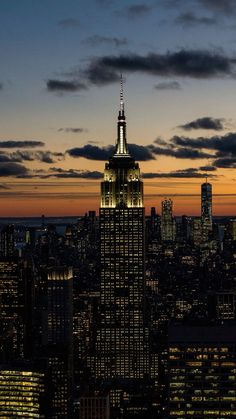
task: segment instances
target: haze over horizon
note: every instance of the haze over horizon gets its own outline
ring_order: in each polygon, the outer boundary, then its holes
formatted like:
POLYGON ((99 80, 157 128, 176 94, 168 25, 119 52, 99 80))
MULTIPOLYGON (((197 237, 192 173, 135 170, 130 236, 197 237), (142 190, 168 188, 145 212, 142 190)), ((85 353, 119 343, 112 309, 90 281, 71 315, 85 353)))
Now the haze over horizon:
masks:
POLYGON ((1 28, 2 63, 0 79, 1 121, 0 152, 0 191, 1 203, 0 216, 47 216, 80 215, 89 210, 97 210, 99 206, 100 186, 105 163, 111 156, 116 139, 116 124, 119 105, 119 84, 121 71, 125 79, 125 106, 129 149, 140 165, 144 180, 145 208, 156 206, 159 213, 161 199, 171 197, 174 202, 174 214, 200 215, 200 186, 206 175, 213 186, 213 215, 231 215, 235 213, 236 197, 236 119, 235 115, 236 89, 236 28, 235 24, 236 6, 234 0, 189 0, 187 5, 185 0, 127 1, 122 5, 116 0, 67 0, 51 0, 38 3, 27 0, 2 0, 0 20, 1 28))

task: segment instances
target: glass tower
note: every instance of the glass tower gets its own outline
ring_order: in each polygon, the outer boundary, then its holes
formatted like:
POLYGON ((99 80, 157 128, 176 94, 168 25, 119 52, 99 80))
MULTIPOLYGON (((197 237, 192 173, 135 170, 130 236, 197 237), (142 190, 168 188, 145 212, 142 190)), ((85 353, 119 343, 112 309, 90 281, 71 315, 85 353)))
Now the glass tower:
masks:
POLYGON ((147 332, 144 319, 145 291, 145 257, 144 228, 145 218, 143 202, 143 185, 138 164, 129 153, 126 138, 126 124, 124 108, 122 79, 121 81, 120 100, 120 107, 117 126, 118 132, 116 146, 114 154, 106 164, 104 174, 104 179, 101 185, 100 228, 101 254, 101 316, 97 339, 96 374, 97 378, 118 380, 141 379, 146 375, 148 367, 147 346, 147 332))

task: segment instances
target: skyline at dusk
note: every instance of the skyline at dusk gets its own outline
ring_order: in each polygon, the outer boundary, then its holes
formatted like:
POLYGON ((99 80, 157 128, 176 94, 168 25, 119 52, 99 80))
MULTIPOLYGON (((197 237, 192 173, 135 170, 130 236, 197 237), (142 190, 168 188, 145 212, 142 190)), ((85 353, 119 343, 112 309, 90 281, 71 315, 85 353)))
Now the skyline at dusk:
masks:
POLYGON ((206 176, 213 187, 213 215, 234 215, 236 202, 235 184, 236 152, 236 119, 235 114, 236 88, 235 80, 236 34, 235 20, 236 10, 233 0, 190 0, 187 5, 183 0, 127 1, 122 5, 117 0, 43 1, 38 4, 25 0, 21 2, 3 0, 1 4, 1 24, 0 41, 2 48, 2 65, 0 77, 1 123, 0 150, 0 175, 1 217, 32 216, 82 215, 89 210, 98 210, 100 203, 100 183, 103 177, 104 162, 113 154, 117 134, 116 124, 119 107, 119 85, 121 72, 125 80, 124 93, 128 148, 139 163, 144 182, 144 204, 148 213, 151 206, 156 206, 160 214, 163 197, 172 198, 174 214, 199 215, 201 188, 206 176))

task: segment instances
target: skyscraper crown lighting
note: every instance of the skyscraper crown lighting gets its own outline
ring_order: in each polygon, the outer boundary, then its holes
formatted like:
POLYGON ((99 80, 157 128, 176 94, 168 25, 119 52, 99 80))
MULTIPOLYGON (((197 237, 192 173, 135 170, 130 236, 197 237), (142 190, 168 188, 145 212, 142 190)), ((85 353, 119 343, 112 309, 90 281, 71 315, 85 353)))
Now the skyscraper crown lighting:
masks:
POLYGON ((104 180, 101 185, 101 207, 103 208, 110 207, 108 208, 125 207, 143 207, 143 184, 141 178, 139 166, 135 161, 128 151, 126 132, 126 121, 124 109, 123 79, 121 77, 120 98, 120 107, 118 115, 117 128, 117 138, 115 152, 108 162, 105 166, 104 176, 104 180))

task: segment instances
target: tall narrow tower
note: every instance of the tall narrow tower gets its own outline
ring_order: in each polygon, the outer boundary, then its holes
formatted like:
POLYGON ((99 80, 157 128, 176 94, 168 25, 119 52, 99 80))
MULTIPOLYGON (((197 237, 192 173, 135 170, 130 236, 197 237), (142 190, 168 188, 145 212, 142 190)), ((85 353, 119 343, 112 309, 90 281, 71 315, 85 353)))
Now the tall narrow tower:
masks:
POLYGON ((104 179, 101 185, 100 228, 101 250, 101 318, 97 341, 97 361, 96 374, 97 378, 113 380, 142 379, 147 372, 148 365, 147 350, 147 332, 144 319, 145 293, 145 263, 144 228, 145 218, 143 202, 143 185, 140 175, 139 165, 129 153, 126 138, 126 125, 123 95, 123 84, 121 79, 120 102, 117 127, 118 133, 115 151, 113 155, 105 166, 104 179))
POLYGON ((206 182, 201 185, 201 211, 202 231, 204 240, 207 240, 208 236, 212 229, 212 185, 206 180, 206 182))

